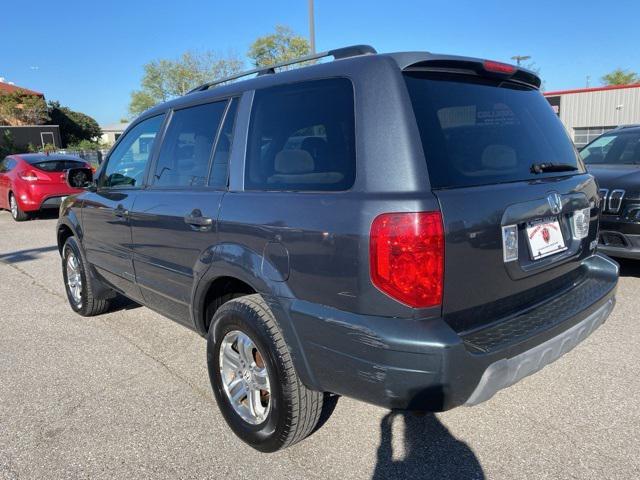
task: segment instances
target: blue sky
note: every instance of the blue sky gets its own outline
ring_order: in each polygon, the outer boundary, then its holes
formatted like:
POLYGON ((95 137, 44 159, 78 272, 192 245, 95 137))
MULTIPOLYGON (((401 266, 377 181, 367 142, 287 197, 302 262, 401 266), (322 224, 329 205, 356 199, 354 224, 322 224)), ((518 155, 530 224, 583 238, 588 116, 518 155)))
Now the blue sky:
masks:
MULTIPOLYGON (((256 36, 269 33, 277 23, 289 25, 300 34, 307 35, 307 0, 235 1, 199 0, 164 1, 160 0, 60 1, 30 0, 28 9, 23 2, 10 2, 2 7, 2 29, 3 47, 0 54, 0 76, 19 85, 44 92, 46 97, 91 115, 103 124, 117 121, 127 113, 130 92, 138 87, 144 63, 159 58, 173 58, 185 51, 209 49, 223 53, 233 51, 243 56, 256 36)), ((548 90, 584 87, 587 75, 591 75, 591 85, 598 85, 601 75, 619 66, 640 72, 640 30, 637 25, 640 14, 640 1, 632 0, 605 2, 566 0, 527 2, 477 0, 443 1, 395 0, 391 2, 316 0, 316 38, 318 51, 358 43, 369 43, 380 51, 419 50, 475 56, 505 61, 515 54, 530 54, 539 68, 548 90)))

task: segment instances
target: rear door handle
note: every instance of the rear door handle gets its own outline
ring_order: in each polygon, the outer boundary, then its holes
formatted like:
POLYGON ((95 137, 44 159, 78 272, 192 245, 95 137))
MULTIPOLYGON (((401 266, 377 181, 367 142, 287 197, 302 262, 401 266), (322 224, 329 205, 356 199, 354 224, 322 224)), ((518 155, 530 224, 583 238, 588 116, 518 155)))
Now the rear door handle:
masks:
POLYGON ((208 227, 212 226, 213 222, 212 218, 203 216, 200 210, 195 210, 183 218, 186 224, 197 227, 208 227))
POLYGON ((128 216, 129 215, 129 211, 125 209, 122 205, 118 205, 113 211, 113 215, 117 217, 124 218, 128 216))

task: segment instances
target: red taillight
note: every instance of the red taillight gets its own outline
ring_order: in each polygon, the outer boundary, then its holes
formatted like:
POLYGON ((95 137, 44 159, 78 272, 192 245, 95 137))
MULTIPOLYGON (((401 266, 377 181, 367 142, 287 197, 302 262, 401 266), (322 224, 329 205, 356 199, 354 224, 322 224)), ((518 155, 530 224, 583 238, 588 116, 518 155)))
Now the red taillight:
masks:
POLYGON ((489 60, 484 60, 483 65, 484 69, 491 72, 506 74, 511 74, 516 71, 516 67, 511 65, 489 60))
POLYGON ((444 234, 440 212, 418 212, 416 213, 388 213, 376 217, 372 224, 370 238, 370 271, 373 284, 391 297, 414 308, 436 307, 442 303, 444 268, 444 234))
POLYGON ((27 170, 20 173, 19 172, 19 177, 23 180, 30 182, 34 182, 39 180, 40 179, 35 171, 31 170, 27 170))

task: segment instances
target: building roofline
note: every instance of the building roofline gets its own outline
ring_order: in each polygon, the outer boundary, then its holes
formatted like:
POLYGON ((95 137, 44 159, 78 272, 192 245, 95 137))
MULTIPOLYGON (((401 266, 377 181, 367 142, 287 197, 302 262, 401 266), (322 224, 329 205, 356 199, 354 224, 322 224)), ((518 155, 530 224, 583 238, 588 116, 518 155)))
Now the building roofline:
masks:
POLYGON ((40 92, 19 86, 17 85, 4 82, 0 82, 0 92, 12 93, 16 92, 20 92, 26 95, 33 95, 41 97, 44 97, 44 94, 40 92))
POLYGON ((44 124, 40 125, 15 125, 17 126, 9 125, 0 125, 0 129, 7 128, 23 128, 44 127, 59 127, 59 125, 57 124, 44 124))
POLYGON ((552 91, 548 92, 544 92, 544 96, 554 96, 568 94, 583 93, 612 90, 632 88, 640 88, 640 83, 633 83, 635 84, 619 85, 613 85, 597 87, 575 89, 563 90, 552 91))

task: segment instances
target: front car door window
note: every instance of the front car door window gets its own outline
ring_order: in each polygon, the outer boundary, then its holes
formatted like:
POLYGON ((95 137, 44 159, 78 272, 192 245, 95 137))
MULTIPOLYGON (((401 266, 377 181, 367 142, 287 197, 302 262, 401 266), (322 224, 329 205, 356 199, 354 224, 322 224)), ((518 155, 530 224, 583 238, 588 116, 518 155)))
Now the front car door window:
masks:
POLYGON ((106 166, 100 177, 98 184, 98 188, 123 188, 140 187, 143 183, 146 167, 152 153, 155 140, 164 120, 164 114, 162 114, 142 121, 132 128, 118 144, 110 155, 106 166))

